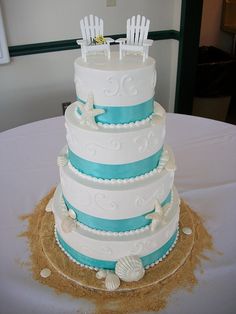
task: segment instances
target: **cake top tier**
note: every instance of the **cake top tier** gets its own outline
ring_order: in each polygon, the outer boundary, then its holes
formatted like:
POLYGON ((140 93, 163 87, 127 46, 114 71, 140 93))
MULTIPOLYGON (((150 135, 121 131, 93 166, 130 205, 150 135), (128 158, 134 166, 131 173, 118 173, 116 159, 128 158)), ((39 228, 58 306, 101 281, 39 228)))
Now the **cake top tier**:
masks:
POLYGON ((153 98, 155 91, 156 79, 155 60, 149 56, 144 63, 140 55, 127 55, 120 61, 118 52, 113 52, 110 59, 106 58, 104 54, 88 55, 86 63, 81 57, 74 62, 75 70, 75 80, 77 99, 82 103, 87 103, 90 94, 93 98, 93 104, 95 109, 101 109, 105 112, 97 116, 95 121, 107 124, 121 124, 139 121, 148 118, 153 112, 153 98))
POLYGON ((86 62, 81 58, 83 57, 78 57, 75 61, 75 66, 80 66, 85 68, 103 71, 112 71, 133 70, 137 70, 151 66, 151 67, 155 66, 155 61, 153 58, 149 57, 143 63, 143 59, 141 55, 136 55, 132 54, 126 55, 126 57, 121 60, 119 58, 119 52, 115 51, 111 53, 111 58, 109 59, 103 54, 99 54, 89 55, 87 58, 87 62, 86 62))

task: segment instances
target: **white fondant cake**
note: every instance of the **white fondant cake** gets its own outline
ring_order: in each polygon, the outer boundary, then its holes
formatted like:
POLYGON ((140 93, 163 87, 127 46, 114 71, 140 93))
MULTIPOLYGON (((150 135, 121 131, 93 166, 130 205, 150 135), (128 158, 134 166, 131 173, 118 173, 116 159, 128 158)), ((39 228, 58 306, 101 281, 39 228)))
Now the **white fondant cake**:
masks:
POLYGON ((165 110, 153 100, 156 79, 155 60, 149 57, 144 61, 140 55, 127 55, 120 60, 116 51, 109 59, 103 54, 87 55, 87 63, 80 56, 75 62, 75 80, 77 101, 68 107, 65 114, 67 138, 67 146, 61 152, 58 158, 58 164, 60 168, 60 184, 57 188, 53 198, 53 210, 55 218, 55 235, 60 248, 75 262, 89 268, 117 270, 117 276, 123 272, 123 268, 130 272, 127 281, 136 277, 132 273, 132 267, 139 269, 139 280, 143 275, 142 268, 148 268, 163 259, 175 245, 178 235, 179 209, 179 197, 174 185, 175 160, 172 151, 165 143, 165 110))

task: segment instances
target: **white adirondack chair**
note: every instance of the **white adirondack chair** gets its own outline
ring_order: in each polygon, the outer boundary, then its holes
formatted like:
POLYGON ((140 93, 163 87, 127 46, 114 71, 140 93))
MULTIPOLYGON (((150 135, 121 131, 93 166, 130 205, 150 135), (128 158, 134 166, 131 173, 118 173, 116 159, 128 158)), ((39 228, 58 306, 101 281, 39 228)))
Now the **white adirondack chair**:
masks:
POLYGON ((102 51, 106 54, 107 54, 108 59, 110 59, 110 43, 114 41, 112 38, 106 37, 106 43, 102 44, 96 44, 98 45, 93 44, 93 40, 96 36, 100 35, 103 36, 103 20, 99 17, 91 15, 90 14, 88 18, 87 16, 80 20, 80 23, 81 31, 83 39, 81 40, 76 40, 77 44, 81 46, 81 51, 83 60, 86 62, 87 60, 87 54, 90 52, 102 51))
POLYGON ((148 56, 148 52, 149 48, 153 43, 153 40, 147 39, 149 29, 150 21, 151 20, 147 19, 143 16, 137 15, 137 17, 133 16, 133 17, 128 19, 127 22, 127 27, 126 38, 121 38, 116 40, 117 43, 119 43, 119 53, 120 59, 122 59, 125 52, 131 51, 132 52, 138 52, 142 54, 143 56, 143 62, 145 61, 148 56))

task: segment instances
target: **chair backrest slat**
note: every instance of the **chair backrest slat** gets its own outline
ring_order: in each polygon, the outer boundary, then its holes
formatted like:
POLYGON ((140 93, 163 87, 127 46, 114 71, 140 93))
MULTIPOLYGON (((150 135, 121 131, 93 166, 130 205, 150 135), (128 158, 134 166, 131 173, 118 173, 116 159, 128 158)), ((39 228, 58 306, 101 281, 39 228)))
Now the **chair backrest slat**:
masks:
POLYGON ((90 26, 89 24, 90 33, 90 37, 93 38, 95 37, 95 31, 94 20, 93 15, 90 15, 89 18, 90 26))
POLYGON ((134 15, 131 19, 131 25, 130 40, 130 44, 134 44, 134 40, 135 28, 135 17, 134 15))
POLYGON ((145 20, 146 20, 144 16, 142 16, 141 25, 140 35, 139 40, 139 44, 140 44, 145 40, 143 39, 147 39, 144 37, 145 33, 145 20))
POLYGON ((140 27, 140 15, 137 15, 135 29, 134 40, 134 44, 137 45, 138 45, 139 41, 140 27))

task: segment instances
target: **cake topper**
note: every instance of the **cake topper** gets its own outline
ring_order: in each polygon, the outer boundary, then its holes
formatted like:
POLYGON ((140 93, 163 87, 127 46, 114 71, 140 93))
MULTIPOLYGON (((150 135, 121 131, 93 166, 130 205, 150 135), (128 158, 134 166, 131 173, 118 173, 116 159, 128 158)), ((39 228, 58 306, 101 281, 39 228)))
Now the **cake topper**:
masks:
POLYGON ((136 15, 138 16, 132 16, 134 17, 128 19, 127 22, 126 38, 120 38, 115 41, 120 44, 119 45, 119 53, 120 59, 121 61, 123 57, 126 51, 127 52, 141 53, 143 57, 143 63, 148 57, 148 53, 149 47, 153 44, 153 40, 147 39, 149 29, 150 21, 148 18, 147 20, 145 16, 136 15))
POLYGON ((104 38, 103 35, 103 20, 100 18, 91 14, 88 18, 87 16, 80 20, 80 23, 81 31, 83 39, 81 40, 76 40, 77 44, 81 46, 81 51, 82 57, 85 62, 87 62, 87 54, 91 52, 95 52, 103 51, 107 56, 109 60, 110 58, 110 43, 114 41, 112 38, 108 37, 104 38))
POLYGON ((90 93, 88 95, 87 102, 84 104, 80 103, 79 102, 78 107, 81 113, 80 115, 80 119, 79 120, 81 125, 85 125, 89 127, 94 129, 98 129, 98 126, 95 120, 95 118, 96 116, 104 113, 106 111, 102 109, 95 109, 94 106, 94 102, 93 95, 94 94, 90 93))

